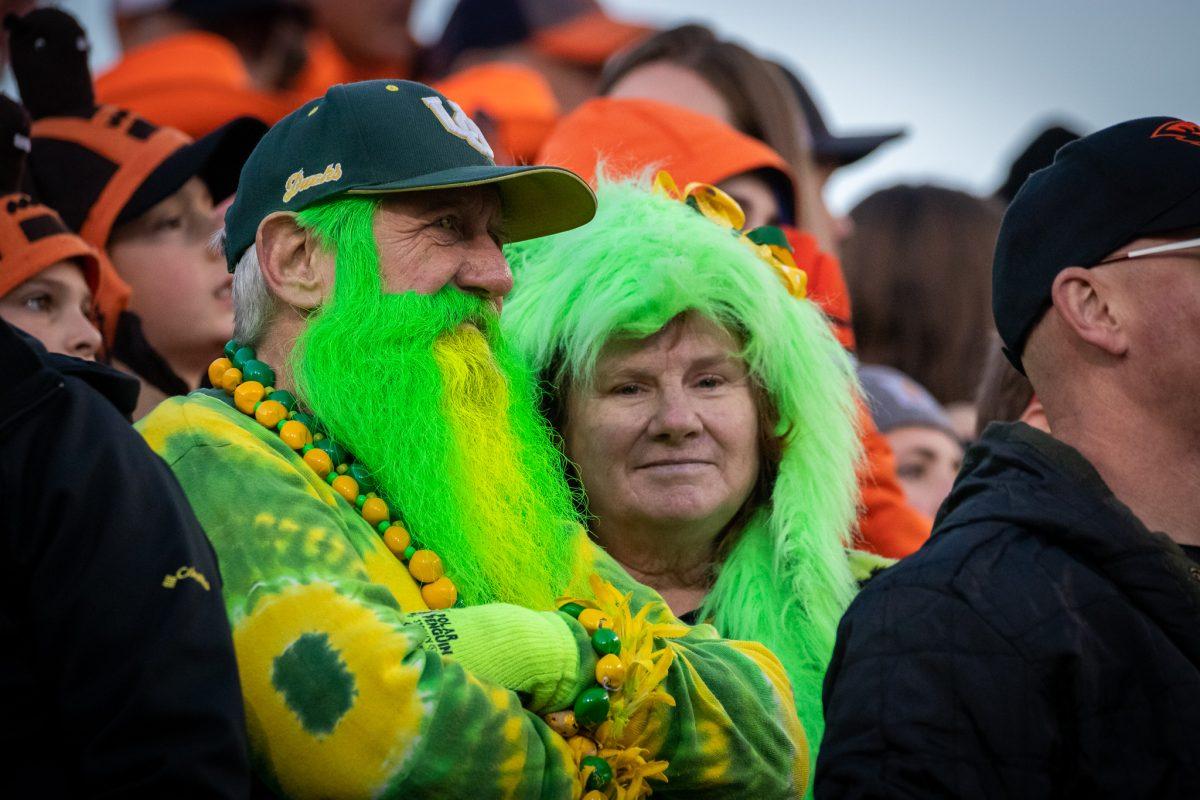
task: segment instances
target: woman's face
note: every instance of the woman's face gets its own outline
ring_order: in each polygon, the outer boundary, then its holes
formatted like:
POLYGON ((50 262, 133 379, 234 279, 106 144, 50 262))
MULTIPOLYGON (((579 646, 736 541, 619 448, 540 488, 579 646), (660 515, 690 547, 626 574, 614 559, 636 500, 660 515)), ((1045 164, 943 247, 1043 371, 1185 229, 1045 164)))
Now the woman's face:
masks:
POLYGON ((933 517, 948 494, 961 467, 964 453, 962 445, 943 431, 927 427, 908 426, 891 430, 886 435, 895 455, 897 477, 910 503, 925 515, 933 517))
POLYGON ((648 339, 612 342, 603 349, 592 386, 571 387, 567 400, 567 421, 564 437, 567 454, 578 469, 598 530, 685 529, 691 535, 717 536, 749 496, 757 479, 759 458, 758 417, 746 364, 737 355, 738 343, 726 330, 705 318, 685 314, 648 339))
POLYGON ((233 335, 233 307, 230 289, 231 281, 223 258, 211 244, 212 235, 221 227, 207 189, 198 178, 192 178, 177 192, 116 231, 109 242, 108 251, 119 274, 133 288, 130 310, 141 318, 146 338, 154 349, 170 361, 179 356, 191 357, 218 349, 233 335))
POLYGON ((716 88, 693 70, 669 61, 661 60, 640 65, 622 76, 606 93, 609 97, 628 97, 654 100, 674 104, 720 120, 729 125, 734 125, 733 112, 729 104, 716 88))
POLYGON ((61 260, 17 286, 0 299, 0 317, 39 340, 49 351, 92 361, 101 346, 101 335, 92 321, 93 300, 82 270, 76 263, 61 260))

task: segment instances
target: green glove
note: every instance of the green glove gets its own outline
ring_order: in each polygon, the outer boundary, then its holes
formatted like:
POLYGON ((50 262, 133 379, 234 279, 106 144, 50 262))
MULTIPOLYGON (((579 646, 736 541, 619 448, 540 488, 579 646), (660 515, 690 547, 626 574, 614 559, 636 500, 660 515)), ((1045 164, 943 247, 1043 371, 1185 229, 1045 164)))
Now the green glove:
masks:
POLYGON ((593 680, 596 658, 586 631, 576 620, 561 612, 538 612, 514 605, 496 603, 472 607, 409 614, 405 620, 418 624, 426 634, 421 646, 428 651, 452 658, 471 674, 528 696, 527 708, 537 714, 566 709, 593 680))

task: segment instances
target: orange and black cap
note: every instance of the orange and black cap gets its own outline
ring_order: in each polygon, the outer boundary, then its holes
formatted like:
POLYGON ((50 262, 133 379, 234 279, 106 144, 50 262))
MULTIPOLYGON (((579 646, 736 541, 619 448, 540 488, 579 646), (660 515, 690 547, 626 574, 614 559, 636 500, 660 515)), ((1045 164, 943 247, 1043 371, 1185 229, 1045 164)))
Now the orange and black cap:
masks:
POLYGON ((1090 267, 1137 238, 1200 226, 1200 125, 1173 117, 1149 117, 1123 122, 1065 145, 1057 153, 1051 165, 1030 175, 1007 209, 999 234, 993 266, 993 314, 1009 361, 1023 373, 1021 354, 1031 331, 1051 304, 1051 288, 1058 273, 1069 266, 1090 267))

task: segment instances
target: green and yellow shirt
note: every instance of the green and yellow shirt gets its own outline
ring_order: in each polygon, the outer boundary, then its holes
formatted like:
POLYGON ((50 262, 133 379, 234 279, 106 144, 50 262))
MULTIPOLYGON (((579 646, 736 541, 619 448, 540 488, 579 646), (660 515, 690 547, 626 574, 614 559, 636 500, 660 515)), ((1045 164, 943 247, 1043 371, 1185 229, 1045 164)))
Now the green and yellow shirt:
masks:
MULTIPOLYGON (((524 709, 517 694, 471 675, 451 658, 433 654, 422 647, 423 629, 406 621, 407 613, 427 610, 416 583, 367 522, 273 433, 213 393, 168 399, 138 425, 143 436, 174 471, 219 557, 226 606, 233 629, 253 756, 261 777, 285 796, 300 798, 572 798, 582 793, 571 748, 536 715, 524 709)), ((675 703, 661 706, 636 743, 654 759, 668 760, 667 783, 654 783, 655 797, 801 797, 809 774, 808 747, 795 715, 789 683, 777 659, 760 644, 719 639, 713 627, 701 624, 662 644, 675 652, 663 686, 675 703)), ((651 605, 650 616, 664 623, 675 622, 658 594, 637 583, 581 533, 580 546, 593 572, 633 598, 632 611, 651 605)))

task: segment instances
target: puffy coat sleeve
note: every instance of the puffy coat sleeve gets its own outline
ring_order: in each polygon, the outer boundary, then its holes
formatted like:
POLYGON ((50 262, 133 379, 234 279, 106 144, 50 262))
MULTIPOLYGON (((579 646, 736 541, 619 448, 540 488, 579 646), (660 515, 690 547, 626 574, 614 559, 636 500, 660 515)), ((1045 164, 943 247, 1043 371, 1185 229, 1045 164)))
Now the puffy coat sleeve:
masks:
POLYGON ((1057 734, 1051 705, 1027 660, 973 606, 951 592, 883 580, 867 585, 842 620, 824 688, 826 728, 815 780, 815 798, 967 798, 1051 796, 1052 771, 1045 759, 1054 750, 1057 734))

